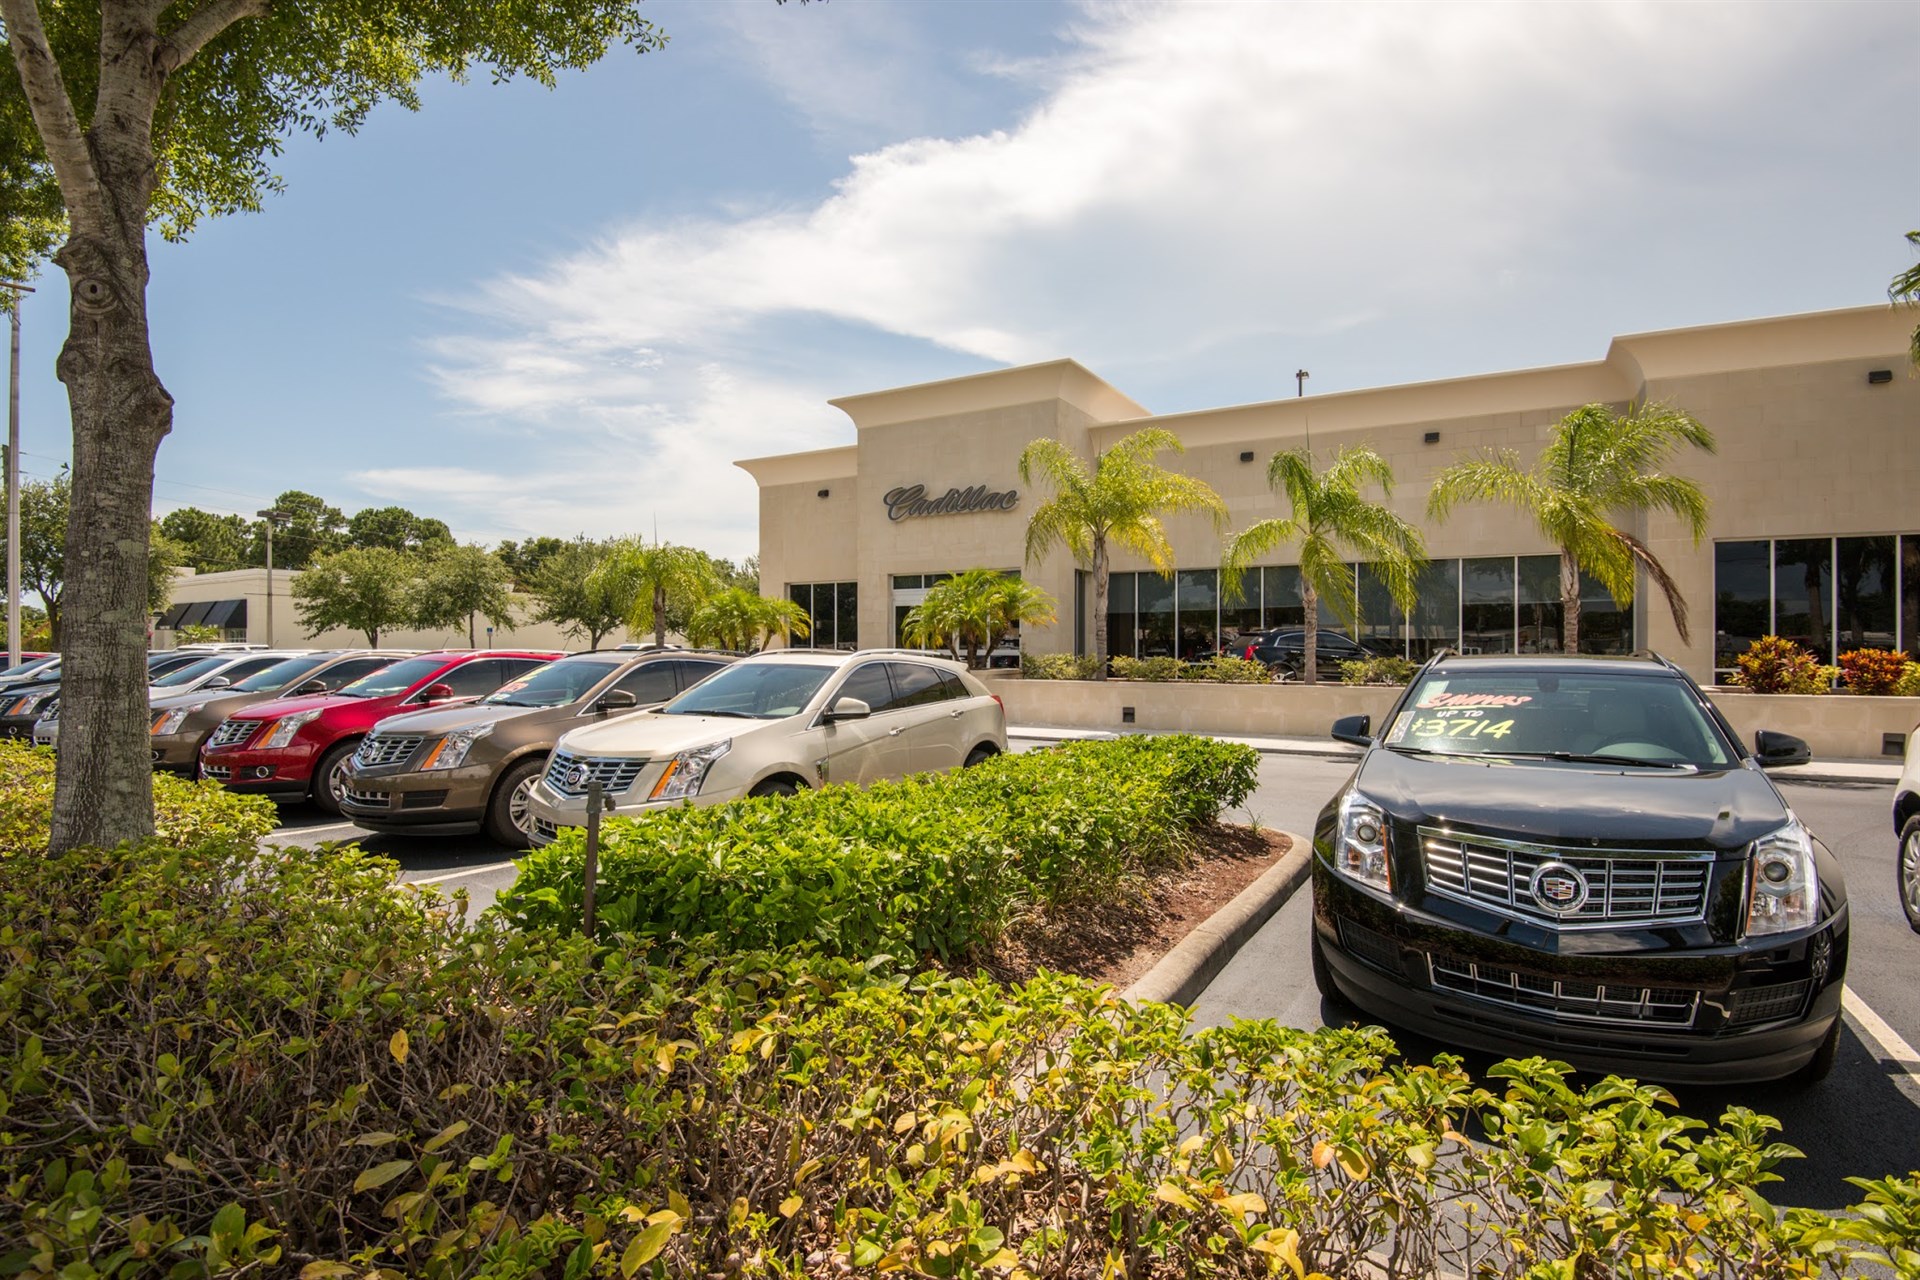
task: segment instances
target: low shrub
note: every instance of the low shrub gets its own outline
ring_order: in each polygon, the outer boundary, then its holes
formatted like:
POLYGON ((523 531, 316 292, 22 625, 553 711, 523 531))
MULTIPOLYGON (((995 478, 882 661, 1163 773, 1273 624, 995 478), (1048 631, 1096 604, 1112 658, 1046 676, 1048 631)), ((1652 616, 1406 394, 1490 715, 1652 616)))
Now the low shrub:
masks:
POLYGON ((1340 664, 1342 683, 1350 685, 1404 685, 1410 682, 1419 669, 1419 664, 1399 656, 1383 656, 1362 660, 1344 661, 1340 664))
POLYGON ((1115 654, 1110 660, 1110 673, 1113 678, 1123 680, 1162 682, 1179 680, 1183 676, 1185 665, 1180 659, 1169 656, 1138 658, 1115 654))
POLYGON ((1024 678, 1036 680, 1093 680, 1098 672, 1098 664, 1091 655, 1058 654, 1028 654, 1023 652, 1021 656, 1021 671, 1024 678))
POLYGON ((1821 694, 1829 691, 1830 684, 1815 656, 1792 641, 1776 636, 1765 636, 1752 643, 1746 651, 1736 657, 1737 672, 1732 678, 1732 683, 1759 693, 1821 694))
POLYGON ((1893 651, 1864 648, 1841 653, 1838 658, 1840 677, 1848 690, 1856 694, 1875 696, 1892 695, 1904 674, 1909 662, 1905 654, 1893 651))
POLYGON ((1896 696, 1912 697, 1920 695, 1920 662, 1908 661, 1904 667, 1901 675, 1892 692, 1896 696))
MULTIPOLYGON (((215 845, 246 851, 274 829, 278 821, 274 804, 262 797, 238 795, 212 782, 193 782, 168 773, 153 775, 156 840, 173 848, 215 845)), ((55 753, 14 740, 0 740, 0 856, 38 853, 46 847, 53 805, 55 753)))
MULTIPOLYGON (((1182 734, 1070 743, 1047 751, 997 757, 975 768, 862 788, 835 785, 776 800, 748 799, 606 823, 599 855, 597 911, 607 928, 672 948, 693 944, 724 950, 778 949, 804 944, 834 955, 861 957, 879 953, 953 961, 996 936, 1023 904, 1108 900, 1129 875, 1184 858, 1197 829, 1246 800, 1256 781, 1257 757, 1250 748, 1182 734)), ((574 929, 582 917, 584 834, 576 828, 525 860, 519 877, 497 907, 523 928, 544 931, 574 929)))
POLYGON ((1843 1215, 1768 1206, 1760 1192, 1792 1150, 1773 1142, 1777 1122, 1734 1106, 1712 1127, 1676 1116, 1665 1092, 1610 1078, 1582 1089, 1560 1065, 1536 1059, 1496 1066, 1480 1089, 1453 1058, 1405 1063, 1379 1028, 1304 1032, 1261 1020, 1196 1031, 1178 1007, 1131 1004, 1087 983, 1047 974, 1020 988, 803 954, 677 958, 464 920, 435 890, 395 889, 393 864, 339 848, 249 854, 155 847, 17 860, 0 888, 0 1273, 29 1277, 416 1277, 427 1280, 727 1275, 1204 1276, 1389 1274, 1402 1277, 1773 1277, 1838 1275, 1877 1257, 1903 1275, 1920 1263, 1920 1177, 1858 1182, 1865 1202, 1843 1215))
POLYGON ((1269 683, 1273 678, 1272 672, 1264 663, 1237 656, 1221 654, 1191 665, 1183 673, 1183 679, 1195 681, 1240 684, 1269 683))

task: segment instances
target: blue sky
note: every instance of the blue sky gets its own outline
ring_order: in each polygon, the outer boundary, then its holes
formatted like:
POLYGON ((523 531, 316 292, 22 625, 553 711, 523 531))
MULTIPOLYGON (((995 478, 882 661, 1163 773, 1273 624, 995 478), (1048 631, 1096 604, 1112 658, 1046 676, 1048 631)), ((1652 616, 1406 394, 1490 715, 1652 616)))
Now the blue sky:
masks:
MULTIPOLYGON (((159 452, 156 512, 184 504, 250 513, 287 487, 319 492, 347 510, 396 502, 447 520, 465 540, 644 532, 736 557, 756 550, 755 488, 733 459, 851 442, 853 429, 827 398, 1061 356, 1072 356, 1157 413, 1291 396, 1295 368, 1311 369, 1310 394, 1600 358, 1614 334, 1881 302, 1888 279, 1912 261, 1901 234, 1920 225, 1920 170, 1912 144, 1920 7, 1909 4, 1587 4, 927 3, 649 0, 670 45, 539 86, 430 85, 421 113, 380 110, 356 138, 292 139, 276 167, 288 189, 260 214, 208 224, 183 246, 155 244, 150 298, 157 368, 176 399, 175 430, 159 452)), ((50 370, 65 328, 65 284, 51 272, 24 310, 24 470, 48 475, 68 453, 65 399, 50 370)))

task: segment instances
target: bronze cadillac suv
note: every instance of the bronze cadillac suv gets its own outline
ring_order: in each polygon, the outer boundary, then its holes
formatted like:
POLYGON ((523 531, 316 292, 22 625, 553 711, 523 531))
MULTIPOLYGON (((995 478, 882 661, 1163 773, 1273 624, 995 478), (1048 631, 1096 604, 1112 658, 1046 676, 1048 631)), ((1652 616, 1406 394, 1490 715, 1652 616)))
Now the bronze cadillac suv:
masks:
POLYGON ((527 673, 476 703, 386 719, 363 740, 346 774, 342 814, 375 831, 412 834, 461 834, 480 829, 500 844, 524 849, 533 836, 525 800, 557 739, 571 729, 667 701, 732 661, 731 655, 684 650, 590 652, 568 656, 527 673))

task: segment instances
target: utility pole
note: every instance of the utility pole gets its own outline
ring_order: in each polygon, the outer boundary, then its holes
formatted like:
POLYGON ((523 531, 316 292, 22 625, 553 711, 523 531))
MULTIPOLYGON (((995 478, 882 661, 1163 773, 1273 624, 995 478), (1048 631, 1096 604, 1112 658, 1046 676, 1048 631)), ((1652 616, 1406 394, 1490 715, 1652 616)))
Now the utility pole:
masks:
POLYGON ((1301 369, 1296 372, 1297 390, 1297 397, 1303 397, 1304 393, 1304 382, 1310 375, 1308 371, 1301 369))
POLYGON ((274 643, 273 531, 276 523, 285 514, 276 508, 268 508, 255 514, 265 522, 266 599, 265 604, 266 642, 270 648, 274 643))
POLYGON ((19 458, 20 440, 20 372, 21 310, 25 294, 35 291, 21 282, 0 281, 0 287, 14 291, 10 313, 10 348, 8 440, 5 461, 7 604, 7 649, 9 670, 21 662, 21 628, 20 605, 21 578, 19 458))

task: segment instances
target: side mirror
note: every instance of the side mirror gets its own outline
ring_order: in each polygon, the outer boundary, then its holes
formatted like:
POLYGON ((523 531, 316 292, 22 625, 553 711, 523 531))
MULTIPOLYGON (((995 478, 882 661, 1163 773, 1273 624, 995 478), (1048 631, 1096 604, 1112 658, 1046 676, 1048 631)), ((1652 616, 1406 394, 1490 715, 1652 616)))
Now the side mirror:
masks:
POLYGON ((210 679, 201 687, 205 690, 216 690, 230 688, 233 681, 227 676, 217 676, 210 679))
POLYGON ((423 702, 431 703, 453 699, 456 695, 455 691, 452 686, 444 683, 437 683, 426 687, 422 695, 423 702))
POLYGON ((1763 768, 1785 767, 1806 764, 1812 759, 1810 748, 1804 740, 1788 734, 1765 730, 1758 730, 1755 735, 1755 755, 1758 762, 1763 768))
POLYGON ((323 679, 315 678, 302 684, 292 691, 292 696, 300 696, 330 693, 330 687, 323 679))
POLYGON ((1337 741, 1361 747, 1370 747, 1375 744, 1370 732, 1370 716, 1363 714, 1339 718, 1333 724, 1330 736, 1337 741))
POLYGON ((827 723, 866 719, 872 715, 870 705, 862 700, 849 696, 838 698, 822 719, 827 723))
POLYGON ((629 690, 615 689, 609 691, 598 700, 594 709, 597 716, 605 716, 614 711, 632 709, 638 705, 636 696, 629 690))

